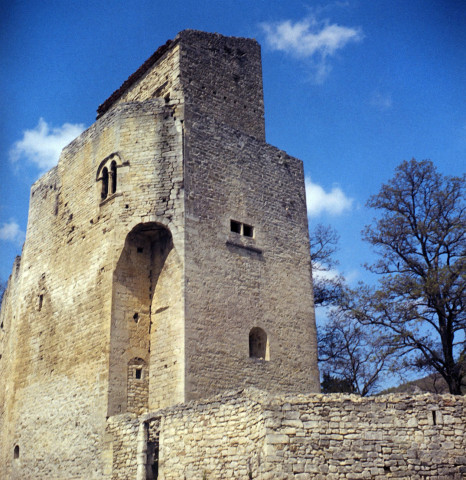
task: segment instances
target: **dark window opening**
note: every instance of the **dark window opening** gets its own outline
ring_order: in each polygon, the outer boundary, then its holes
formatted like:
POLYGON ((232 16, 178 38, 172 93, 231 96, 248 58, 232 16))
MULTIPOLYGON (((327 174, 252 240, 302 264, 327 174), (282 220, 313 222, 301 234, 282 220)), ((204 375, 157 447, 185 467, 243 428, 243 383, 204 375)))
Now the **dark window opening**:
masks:
POLYGON ((432 412, 433 425, 437 425, 436 418, 436 412, 434 409, 432 412))
POLYGON ((241 232, 241 223, 233 220, 231 220, 230 224, 231 232, 237 233, 240 234, 241 232))
POLYGON ((143 253, 143 247, 137 247, 137 253, 143 253))
POLYGON ((246 237, 253 238, 254 236, 254 227, 250 225, 239 222, 234 220, 230 220, 230 228, 231 232, 236 233, 242 235, 246 237))
POLYGON ((38 310, 41 311, 43 304, 43 294, 40 294, 39 297, 39 301, 38 310))
POLYGON ((148 480, 157 480, 159 477, 158 473, 159 467, 158 468, 159 460, 159 449, 158 438, 157 441, 149 441, 147 445, 147 459, 150 469, 148 472, 148 480))
POLYGON ((140 368, 136 368, 135 373, 135 378, 137 379, 141 379, 142 377, 142 367, 140 368))
POLYGON ((133 318, 133 319, 135 322, 136 323, 140 322, 139 321, 139 315, 138 312, 134 313, 133 318))
POLYGON ((101 197, 103 201, 108 196, 109 176, 108 169, 105 167, 102 171, 102 184, 101 197))
POLYGON ((249 334, 249 354, 250 358, 256 358, 266 360, 268 360, 267 343, 267 336, 266 332, 262 329, 258 327, 254 327, 249 334))
POLYGON ((117 187, 117 166, 115 161, 111 161, 110 173, 110 177, 111 183, 110 191, 113 195, 116 191, 117 187))
POLYGON ((20 449, 18 445, 17 444, 14 448, 14 459, 18 459, 20 454, 20 449))
POLYGON ((385 466, 383 467, 384 471, 385 472, 390 472, 391 470, 389 466, 385 466))
POLYGON ((243 235, 247 237, 253 237, 253 227, 249 225, 243 224, 243 235))

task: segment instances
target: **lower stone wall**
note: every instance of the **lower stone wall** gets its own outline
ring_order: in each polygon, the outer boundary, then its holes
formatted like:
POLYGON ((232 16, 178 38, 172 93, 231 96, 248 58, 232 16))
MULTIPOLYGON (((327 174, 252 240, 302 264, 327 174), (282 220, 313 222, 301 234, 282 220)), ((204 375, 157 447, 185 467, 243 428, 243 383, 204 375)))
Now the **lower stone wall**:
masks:
POLYGON ((339 394, 327 395, 317 394, 290 396, 274 396, 252 389, 239 392, 230 392, 207 401, 192 402, 141 416, 121 415, 109 419, 109 431, 113 448, 113 469, 112 480, 219 480, 246 479, 274 480, 383 479, 387 478, 457 480, 466 478, 466 397, 427 394, 419 395, 394 394, 385 396, 365 398, 339 394), (152 446, 156 440, 158 451, 141 447, 141 436, 137 442, 139 426, 142 422, 147 428, 146 438, 152 446), (137 464, 145 461, 148 467, 138 472, 137 464))
POLYGON ((187 408, 173 410, 163 417, 160 434, 160 479, 167 480, 194 479, 241 479, 258 478, 265 432, 261 406, 257 401, 235 395, 218 397, 212 402, 198 402, 189 404, 187 408))
POLYGON ((138 432, 140 421, 136 414, 121 414, 109 418, 107 425, 107 435, 106 450, 103 455, 108 458, 108 462, 111 467, 107 477, 112 480, 133 480, 136 478, 137 466, 137 444, 138 432))
POLYGON ((335 394, 272 398, 264 407, 267 431, 266 442, 266 457, 261 480, 297 479, 302 480, 403 478, 408 479, 466 479, 466 417, 465 412, 466 398, 447 395, 393 395, 365 398, 352 395, 335 394))

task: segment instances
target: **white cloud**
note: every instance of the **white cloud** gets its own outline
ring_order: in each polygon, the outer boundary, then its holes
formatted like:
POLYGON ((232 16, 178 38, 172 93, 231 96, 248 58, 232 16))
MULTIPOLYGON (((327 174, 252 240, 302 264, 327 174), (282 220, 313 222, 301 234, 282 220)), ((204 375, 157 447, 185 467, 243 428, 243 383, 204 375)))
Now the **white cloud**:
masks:
POLYGON ((333 269, 327 270, 322 266, 318 263, 313 263, 313 268, 312 273, 314 280, 337 280, 341 275, 341 274, 337 269, 333 269))
POLYGON ((66 123, 59 127, 52 127, 41 117, 37 126, 31 130, 27 130, 23 132, 23 138, 15 143, 10 151, 10 158, 13 162, 17 162, 21 160, 34 164, 43 173, 57 164, 61 151, 64 147, 82 133, 85 128, 83 124, 72 124, 66 123))
POLYGON ((336 280, 343 277, 345 281, 348 285, 356 284, 360 280, 361 276, 361 272, 355 268, 347 273, 345 273, 335 268, 330 269, 326 269, 323 265, 317 262, 313 262, 312 267, 312 275, 314 280, 336 280))
POLYGON ((393 104, 392 100, 391 95, 387 94, 383 94, 379 92, 374 92, 371 97, 370 102, 370 104, 374 107, 379 109, 383 111, 387 110, 391 108, 393 104))
POLYGON ((343 191, 337 186, 332 187, 331 192, 326 192, 320 185, 313 183, 310 177, 306 177, 305 184, 306 188, 307 208, 308 216, 315 217, 325 212, 331 215, 338 215, 350 209, 353 203, 353 199, 347 197, 343 191))
POLYGON ((335 24, 331 24, 327 21, 319 21, 314 17, 310 17, 294 23, 290 20, 272 23, 263 23, 261 26, 266 35, 266 42, 272 49, 284 52, 301 59, 312 59, 311 65, 315 71, 315 80, 321 82, 331 69, 328 61, 328 57, 334 56, 336 52, 344 47, 349 43, 361 41, 363 37, 361 29, 342 26, 335 24))
POLYGON ((12 242, 23 243, 25 235, 16 221, 11 220, 7 223, 3 223, 0 229, 0 240, 10 241, 12 242))

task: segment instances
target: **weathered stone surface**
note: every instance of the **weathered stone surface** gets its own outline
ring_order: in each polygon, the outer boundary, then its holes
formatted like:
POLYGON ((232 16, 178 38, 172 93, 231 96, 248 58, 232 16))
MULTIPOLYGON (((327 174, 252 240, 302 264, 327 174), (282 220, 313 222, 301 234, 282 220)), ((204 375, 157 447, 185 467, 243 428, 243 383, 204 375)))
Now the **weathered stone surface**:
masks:
MULTIPOLYGON (((111 472, 114 445, 108 440, 107 417, 141 414, 193 399, 204 398, 232 388, 254 386, 275 391, 311 392, 319 389, 303 169, 302 162, 265 143, 260 47, 256 41, 187 30, 179 34, 99 109, 99 120, 63 150, 58 165, 32 185, 27 235, 21 259, 16 261, 2 307, 0 335, 0 477, 11 479, 103 478, 111 472)), ((248 475, 244 462, 231 466, 230 472, 248 475)), ((136 460, 129 456, 120 462, 134 467, 136 460)), ((212 420, 204 418, 200 430, 212 420)))
MULTIPOLYGON (((439 441, 454 428, 446 424, 432 429, 421 425, 434 407, 444 414, 455 416, 463 426, 462 435, 454 436, 453 447, 458 453, 466 450, 465 398, 446 395, 417 395, 395 394, 374 398, 363 398, 347 395, 331 395, 269 396, 252 389, 241 392, 231 392, 206 402, 193 402, 154 413, 160 420, 156 428, 160 439, 159 462, 159 479, 170 480, 182 478, 202 479, 294 479, 298 478, 319 479, 372 479, 381 480, 387 478, 424 479, 462 479, 465 459, 463 455, 452 455, 450 444, 446 447, 439 441), (354 423, 349 434, 341 421, 334 427, 324 420, 321 412, 325 411, 335 419, 345 405, 354 408, 354 423), (310 427, 303 426, 294 433, 287 433, 286 417, 291 414, 304 418, 322 418, 310 427), (369 418, 371 430, 381 434, 378 439, 368 438, 366 427, 369 418), (338 441, 326 443, 323 439, 332 436, 337 428, 339 432, 338 441), (420 421, 417 427, 406 420, 414 416, 420 421), (373 408, 382 398, 386 406, 378 410, 373 408), (404 421, 402 427, 395 425, 395 418, 404 421), (424 442, 418 443, 417 436, 421 432, 424 442), (277 410, 276 405, 283 405, 283 410, 277 410), (271 416, 277 421, 270 424, 271 416)), ((124 426, 138 421, 121 415, 110 420, 115 444, 123 447, 113 449, 115 462, 119 467, 114 474, 115 479, 134 478, 135 462, 122 468, 123 459, 130 458, 136 433, 124 432, 124 426)), ((139 419, 147 421, 151 413, 139 419)))
POLYGON ((63 150, 59 163, 32 186, 27 236, 22 256, 15 261, 0 315, 0 479, 89 480, 313 479, 464 479, 466 442, 465 397, 425 395, 394 395, 370 398, 318 394, 319 388, 303 168, 300 161, 265 143, 260 48, 254 41, 186 30, 168 43, 99 108, 98 121, 63 150))

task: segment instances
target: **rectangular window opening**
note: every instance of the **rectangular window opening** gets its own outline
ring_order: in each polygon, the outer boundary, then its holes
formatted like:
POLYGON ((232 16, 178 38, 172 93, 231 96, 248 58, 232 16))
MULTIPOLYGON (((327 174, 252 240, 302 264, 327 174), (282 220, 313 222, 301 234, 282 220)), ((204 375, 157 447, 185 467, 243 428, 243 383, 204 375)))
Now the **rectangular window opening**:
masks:
POLYGON ((237 233, 240 234, 241 232, 241 223, 233 220, 231 220, 230 225, 231 232, 237 233))
POLYGON ((135 371, 135 378, 137 379, 141 379, 142 377, 142 368, 137 368, 135 371))
POLYGON ((249 225, 243 224, 243 235, 247 237, 251 237, 252 239, 254 231, 253 227, 249 225))

